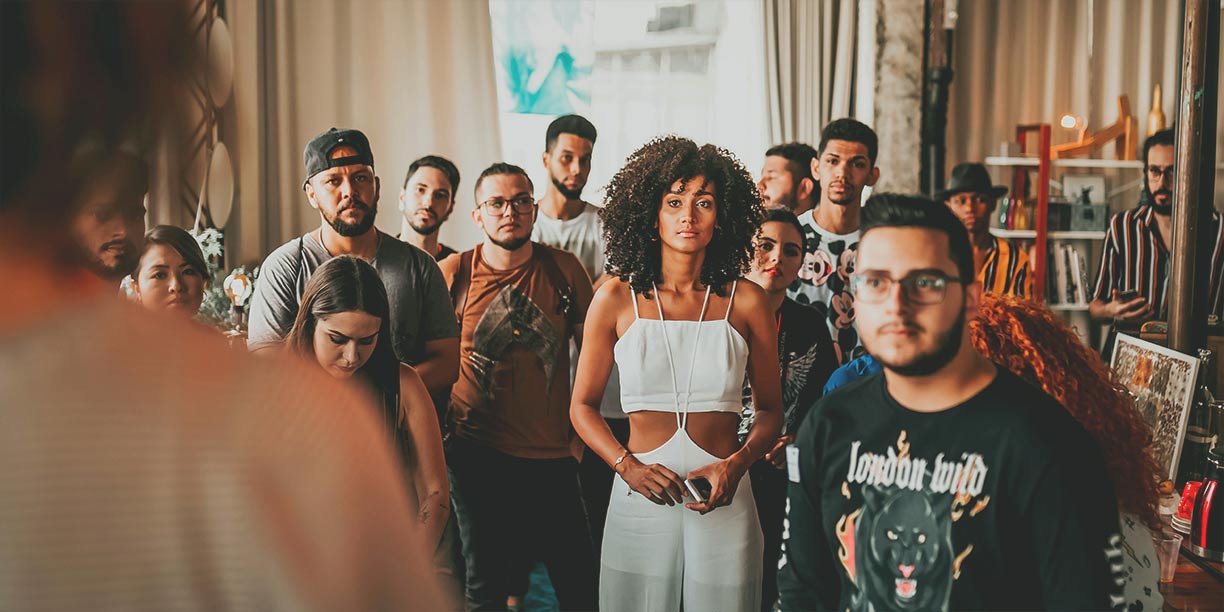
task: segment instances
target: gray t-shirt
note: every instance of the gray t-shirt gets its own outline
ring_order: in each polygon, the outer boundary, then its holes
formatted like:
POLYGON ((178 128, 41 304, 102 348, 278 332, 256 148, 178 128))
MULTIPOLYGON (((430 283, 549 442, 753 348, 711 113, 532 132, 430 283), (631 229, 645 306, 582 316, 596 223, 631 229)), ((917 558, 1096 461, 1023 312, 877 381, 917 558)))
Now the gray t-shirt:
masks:
MULTIPOLYGON (((402 362, 415 364, 422 360, 424 344, 433 340, 458 337, 460 332, 444 279, 433 257, 414 247, 379 231, 379 241, 375 256, 370 262, 376 269, 386 288, 392 314, 391 331, 395 353, 402 362)), ((319 242, 315 233, 311 232, 276 249, 265 259, 256 283, 250 311, 247 347, 252 350, 282 342, 292 326, 309 276, 323 263, 333 257, 319 242)))

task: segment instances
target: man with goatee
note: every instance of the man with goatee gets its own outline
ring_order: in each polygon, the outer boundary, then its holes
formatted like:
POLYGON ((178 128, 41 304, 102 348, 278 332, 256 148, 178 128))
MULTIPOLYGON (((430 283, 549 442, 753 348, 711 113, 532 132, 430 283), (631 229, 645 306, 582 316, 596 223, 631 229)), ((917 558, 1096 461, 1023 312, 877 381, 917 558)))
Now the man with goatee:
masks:
POLYGON ((458 330, 444 280, 434 260, 428 254, 378 230, 374 225, 381 184, 374 170, 374 161, 368 138, 358 130, 333 128, 313 138, 303 151, 306 177, 302 187, 311 206, 319 212, 321 226, 279 247, 264 261, 256 285, 250 313, 248 348, 254 351, 279 346, 292 325, 308 278, 322 263, 338 255, 352 255, 369 261, 378 271, 386 289, 391 309, 391 330, 394 353, 401 362, 413 366, 431 392, 442 392, 458 378, 458 330))

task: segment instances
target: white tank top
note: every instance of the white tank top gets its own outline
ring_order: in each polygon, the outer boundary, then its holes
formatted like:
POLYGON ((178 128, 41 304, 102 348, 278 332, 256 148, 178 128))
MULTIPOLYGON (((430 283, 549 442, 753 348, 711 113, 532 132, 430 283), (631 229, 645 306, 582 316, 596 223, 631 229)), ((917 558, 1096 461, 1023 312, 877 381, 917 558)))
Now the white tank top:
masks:
POLYGON ((620 371, 622 409, 627 413, 644 410, 674 412, 678 415, 693 412, 740 412, 742 403, 742 384, 747 363, 748 347, 746 341, 728 320, 737 282, 732 287, 726 315, 723 319, 703 321, 709 296, 708 287, 699 320, 665 320, 657 289, 654 297, 660 316, 659 320, 643 319, 638 311, 636 295, 631 291, 636 319, 614 345, 614 359, 620 371))

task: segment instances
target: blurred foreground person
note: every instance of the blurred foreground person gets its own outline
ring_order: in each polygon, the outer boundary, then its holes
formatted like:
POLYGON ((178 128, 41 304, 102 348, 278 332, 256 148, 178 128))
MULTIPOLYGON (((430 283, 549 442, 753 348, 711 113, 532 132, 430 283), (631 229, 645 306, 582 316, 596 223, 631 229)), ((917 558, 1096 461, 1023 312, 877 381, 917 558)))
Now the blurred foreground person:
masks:
POLYGON ((222 339, 180 317, 155 317, 123 301, 89 269, 69 229, 86 172, 63 173, 84 141, 112 146, 140 120, 155 120, 180 91, 171 76, 191 74, 181 51, 187 35, 175 3, 2 3, 3 53, 3 179, 0 183, 0 270, 12 289, 0 309, 0 543, 0 610, 441 609, 445 606, 429 572, 391 449, 381 431, 369 400, 318 373, 318 367, 272 359, 256 359, 226 351, 222 339))

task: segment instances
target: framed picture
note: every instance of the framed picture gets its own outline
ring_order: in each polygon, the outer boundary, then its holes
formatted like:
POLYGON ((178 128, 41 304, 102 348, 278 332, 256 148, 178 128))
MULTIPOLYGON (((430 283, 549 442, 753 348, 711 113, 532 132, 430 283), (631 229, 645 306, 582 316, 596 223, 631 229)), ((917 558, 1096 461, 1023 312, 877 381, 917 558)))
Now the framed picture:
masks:
POLYGON ((1089 204, 1104 204, 1108 202, 1108 194, 1106 190, 1106 182, 1104 177, 1099 175, 1079 175, 1069 174, 1063 176, 1062 183, 1063 195, 1069 204, 1079 204, 1086 190, 1089 204))
POLYGON ((1153 431, 1153 451, 1159 467, 1163 470, 1165 479, 1175 480, 1198 374, 1199 360, 1156 344, 1119 333, 1110 364, 1119 380, 1128 390, 1134 399, 1136 407, 1153 431))

